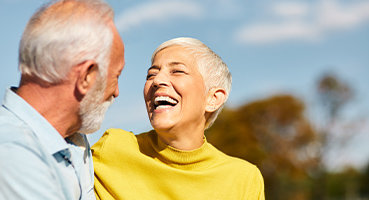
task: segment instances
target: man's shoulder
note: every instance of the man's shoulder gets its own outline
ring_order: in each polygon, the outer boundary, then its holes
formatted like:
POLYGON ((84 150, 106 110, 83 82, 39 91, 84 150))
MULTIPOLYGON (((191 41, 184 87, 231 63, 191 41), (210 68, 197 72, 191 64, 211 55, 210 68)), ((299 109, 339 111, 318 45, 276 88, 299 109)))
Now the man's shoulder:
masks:
MULTIPOLYGON (((45 197, 48 191, 52 196, 61 192, 54 187, 58 187, 54 181, 55 175, 54 170, 50 168, 50 164, 47 160, 44 152, 36 138, 33 135, 31 131, 22 127, 9 124, 0 123, 0 161, 0 168, 2 171, 0 174, 0 182, 7 182, 0 190, 1 195, 12 197, 16 195, 21 195, 25 199, 36 194, 41 194, 45 197)), ((5 198, 9 200, 14 198, 5 198)), ((16 198, 21 198, 20 196, 16 198)))
POLYGON ((5 110, 5 109, 1 108, 0 111, 0 145, 4 143, 12 143, 12 142, 28 144, 34 142, 33 134, 31 129, 24 122, 19 119, 14 115, 5 110))
MULTIPOLYGON (((0 109, 0 156, 2 160, 11 159, 13 163, 20 163, 27 162, 27 164, 34 161, 30 158, 42 158, 42 150, 40 149, 40 145, 35 135, 32 130, 28 125, 18 118, 13 114, 2 107, 0 109)), ((10 164, 9 162, 6 163, 10 164)))

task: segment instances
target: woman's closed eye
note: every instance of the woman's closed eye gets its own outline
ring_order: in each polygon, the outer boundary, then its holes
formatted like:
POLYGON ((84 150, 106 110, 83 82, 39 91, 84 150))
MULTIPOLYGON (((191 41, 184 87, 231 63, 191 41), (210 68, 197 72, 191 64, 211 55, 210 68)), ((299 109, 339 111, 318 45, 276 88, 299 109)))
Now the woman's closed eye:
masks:
POLYGON ((187 74, 186 71, 178 69, 174 69, 173 71, 172 69, 172 74, 187 74))
POLYGON ((156 73, 151 72, 150 74, 150 71, 147 75, 146 80, 152 79, 152 78, 156 76, 156 73))

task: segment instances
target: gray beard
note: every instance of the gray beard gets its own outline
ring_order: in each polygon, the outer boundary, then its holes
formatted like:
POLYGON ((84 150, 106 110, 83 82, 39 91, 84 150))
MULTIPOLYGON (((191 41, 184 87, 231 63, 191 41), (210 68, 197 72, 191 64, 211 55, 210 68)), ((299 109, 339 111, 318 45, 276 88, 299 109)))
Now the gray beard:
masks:
POLYGON ((106 112, 110 105, 113 103, 114 99, 112 96, 108 101, 102 102, 104 97, 104 92, 106 87, 105 80, 98 80, 95 84, 91 90, 87 92, 86 96, 82 99, 80 107, 81 126, 78 132, 80 133, 87 134, 93 133, 99 129, 103 121, 106 112))

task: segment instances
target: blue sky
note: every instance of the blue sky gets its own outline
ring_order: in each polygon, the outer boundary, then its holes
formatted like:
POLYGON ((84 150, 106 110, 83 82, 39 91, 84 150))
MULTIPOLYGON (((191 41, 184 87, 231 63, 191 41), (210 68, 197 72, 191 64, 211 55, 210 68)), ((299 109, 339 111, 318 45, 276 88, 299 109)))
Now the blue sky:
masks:
MULTIPOLYGON (((101 129, 89 137, 92 143, 96 142, 106 128, 112 127, 121 128, 137 133, 151 129, 145 110, 142 92, 147 68, 149 67, 151 54, 158 45, 167 40, 182 36, 194 37, 201 40, 221 56, 228 65, 233 76, 233 86, 227 106, 236 107, 241 104, 280 93, 290 93, 305 100, 308 107, 315 107, 317 103, 314 97, 314 89, 317 79, 326 72, 332 72, 353 87, 356 93, 354 101, 345 111, 347 119, 358 116, 364 118, 368 116, 369 106, 369 0, 292 0, 260 0, 256 1, 242 0, 107 0, 116 12, 116 23, 125 44, 126 52, 126 65, 120 80, 120 95, 108 112, 101 129)), ((0 44, 2 67, 0 77, 0 95, 2 96, 5 89, 11 85, 17 85, 20 77, 17 67, 17 49, 22 32, 30 16, 45 0, 0 0, 0 24, 2 28, 0 44)), ((361 166, 369 157, 369 148, 365 141, 369 140, 369 126, 367 122, 356 135, 344 152, 333 153, 333 164, 355 163, 361 166)), ((310 108, 312 120, 319 120, 319 113, 310 108)))

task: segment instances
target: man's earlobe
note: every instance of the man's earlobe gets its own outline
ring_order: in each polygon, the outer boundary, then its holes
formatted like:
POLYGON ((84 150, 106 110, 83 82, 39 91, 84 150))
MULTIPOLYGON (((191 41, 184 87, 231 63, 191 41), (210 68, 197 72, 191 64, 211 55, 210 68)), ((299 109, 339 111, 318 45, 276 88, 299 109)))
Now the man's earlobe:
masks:
POLYGON ((220 108, 223 104, 225 101, 227 94, 227 92, 222 88, 211 88, 208 93, 205 109, 206 112, 214 112, 220 108))
POLYGON ((98 67, 96 63, 96 62, 89 60, 82 63, 77 66, 79 68, 79 72, 76 84, 76 88, 77 88, 80 94, 85 95, 88 91, 94 84, 98 75, 98 67))

